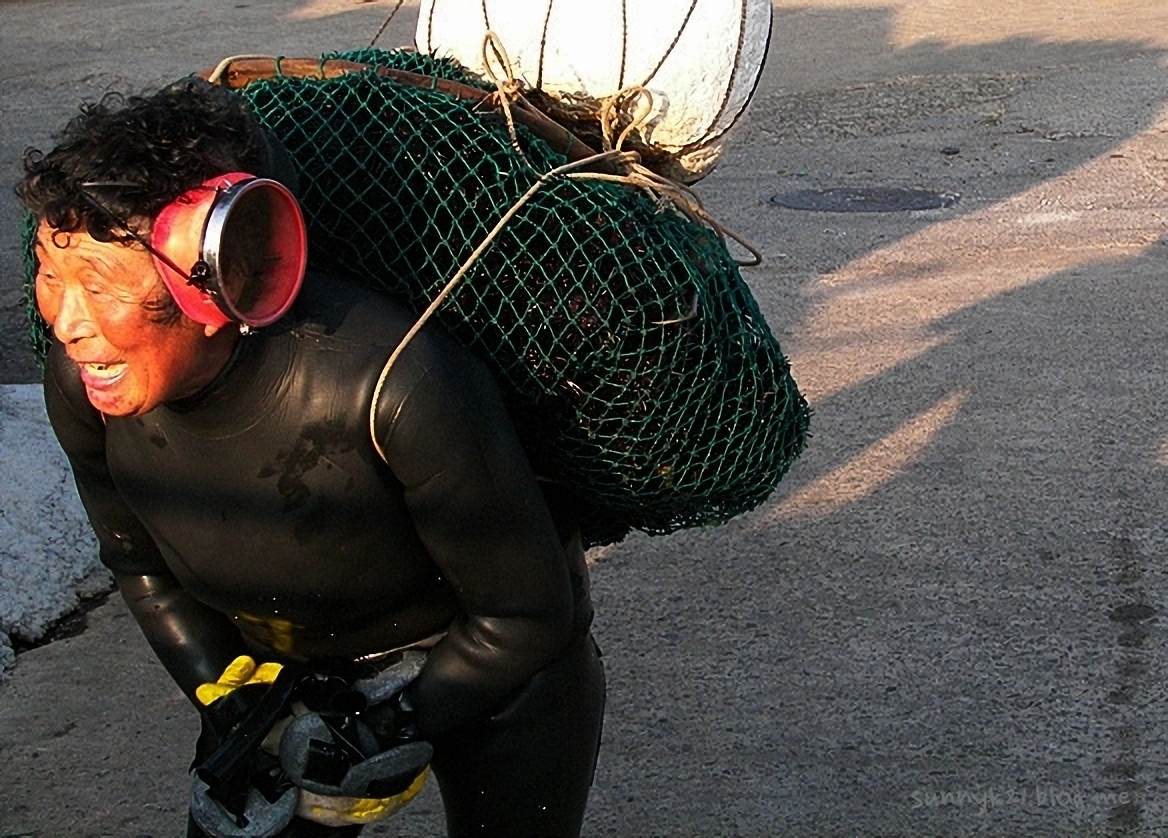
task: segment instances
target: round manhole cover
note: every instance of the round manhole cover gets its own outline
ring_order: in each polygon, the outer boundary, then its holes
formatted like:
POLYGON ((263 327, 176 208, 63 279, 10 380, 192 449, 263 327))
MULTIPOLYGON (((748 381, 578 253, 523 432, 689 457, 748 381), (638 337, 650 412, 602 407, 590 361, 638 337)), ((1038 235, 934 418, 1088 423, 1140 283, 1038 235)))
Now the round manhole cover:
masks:
POLYGON ((806 189, 773 196, 769 202, 790 209, 829 212, 895 212, 949 208, 957 202, 959 196, 926 190, 891 187, 806 189))

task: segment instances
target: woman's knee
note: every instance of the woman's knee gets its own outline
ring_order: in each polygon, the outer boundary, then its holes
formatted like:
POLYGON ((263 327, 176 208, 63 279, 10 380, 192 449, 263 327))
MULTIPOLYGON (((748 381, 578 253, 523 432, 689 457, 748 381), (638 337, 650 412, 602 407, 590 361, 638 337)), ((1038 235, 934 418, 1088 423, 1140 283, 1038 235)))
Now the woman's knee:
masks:
POLYGON ((599 751, 605 696, 605 680, 597 649, 588 635, 572 653, 543 669, 491 718, 469 725, 436 741, 433 767, 445 805, 450 836, 506 834, 578 835, 599 751))

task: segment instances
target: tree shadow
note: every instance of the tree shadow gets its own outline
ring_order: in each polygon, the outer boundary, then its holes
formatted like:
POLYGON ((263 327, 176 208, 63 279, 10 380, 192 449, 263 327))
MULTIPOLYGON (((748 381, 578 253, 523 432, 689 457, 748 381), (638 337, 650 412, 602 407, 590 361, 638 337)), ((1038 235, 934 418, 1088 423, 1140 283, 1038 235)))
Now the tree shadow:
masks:
MULTIPOLYGON (((814 707, 817 718, 802 717, 781 748, 804 768, 798 784, 803 803, 833 824, 854 817, 865 835, 905 829, 912 834, 1076 834, 1149 834, 1159 827, 1163 803, 1155 782, 1168 762, 1162 731, 1168 712, 1161 690, 1164 635, 1155 625, 1168 593, 1162 558, 1168 550, 1168 396, 1163 369, 1168 238, 1134 255, 1068 270, 953 313, 934 324, 942 342, 879 375, 822 401, 819 441, 832 463, 818 487, 805 485, 771 509, 746 518, 735 538, 755 540, 776 571, 769 592, 756 579, 735 609, 757 615, 786 614, 757 621, 785 643, 783 666, 768 661, 751 675, 769 686, 750 697, 771 708, 814 707), (924 805, 922 795, 989 789, 1019 797, 985 821, 976 806, 924 805), (1034 796, 1043 789, 1096 802, 1092 805, 1042 807, 1034 796), (803 673, 797 685, 782 677, 784 668, 803 673)), ((762 650, 749 640, 741 652, 749 658, 762 650)), ((789 824, 792 834, 806 834, 806 822, 789 824)))
MULTIPOLYGON (((807 9, 776 10, 774 35, 764 84, 730 144, 724 164, 699 186, 711 210, 763 249, 767 262, 743 273, 793 362, 794 374, 821 415, 848 411, 820 395, 847 387, 848 376, 832 378, 839 365, 860 367, 848 375, 871 377, 896 357, 861 361, 899 321, 913 324, 904 340, 925 345, 944 336, 937 313, 1059 271, 1074 248, 1140 244, 1123 230, 1094 230, 1079 242, 1070 226, 1080 219, 1085 228, 1095 207, 1113 208, 1102 224, 1122 224, 1121 215, 1148 232, 1120 184, 1139 183, 1139 174, 1115 181, 1108 166, 1148 166, 1154 151, 1130 151, 1128 142, 1155 127, 1165 101, 1164 50, 1137 41, 1053 43, 1024 38, 973 46, 921 42, 901 51, 888 47, 894 22, 892 9, 807 9), (775 206, 767 199, 782 192, 840 186, 905 186, 958 195, 959 203, 948 209, 901 213, 800 212, 775 206), (834 70, 832 87, 798 58, 811 42, 834 70), (961 271, 973 272, 984 287, 956 293, 944 283, 961 280, 961 271), (986 280, 978 263, 998 263, 1006 274, 1013 261, 1018 276, 986 280), (837 316, 831 305, 849 309, 848 330, 819 321, 837 316), (884 304, 863 301, 876 288, 884 304), (1002 224, 1017 225, 1012 235, 999 235, 1002 224), (878 56, 870 62, 846 56, 878 56), (936 305, 938 294, 952 299, 936 305)), ((813 480, 821 471, 804 460, 796 465, 780 492, 813 480)), ((894 426, 914 414, 894 410, 887 418, 894 426)), ((1155 188, 1156 172, 1146 170, 1143 193, 1155 188)), ((872 427, 871 443, 890 430, 886 423, 872 427)))
POLYGON ((1164 639, 1155 622, 1168 593, 1162 558, 1168 551, 1168 393, 1163 370, 1168 242, 1163 230, 1165 51, 1138 41, 1054 43, 1015 38, 986 45, 890 47, 890 10, 818 10, 776 15, 794 24, 775 43, 764 86, 719 170, 700 186, 711 210, 763 249, 768 264, 745 273, 812 403, 814 437, 770 503, 718 529, 629 542, 608 551, 596 579, 601 644, 630 651, 608 657, 613 688, 596 830, 660 831, 661 812, 690 831, 804 835, 1153 834, 1163 825, 1166 708, 1159 687, 1164 639), (901 215, 802 213, 767 205, 769 195, 795 188, 874 184, 923 187, 962 195, 953 209, 901 215), (792 56, 811 47, 824 54, 809 69, 792 56), (676 783, 652 782, 661 765, 676 783), (606 614, 617 615, 611 639, 605 637, 606 614))

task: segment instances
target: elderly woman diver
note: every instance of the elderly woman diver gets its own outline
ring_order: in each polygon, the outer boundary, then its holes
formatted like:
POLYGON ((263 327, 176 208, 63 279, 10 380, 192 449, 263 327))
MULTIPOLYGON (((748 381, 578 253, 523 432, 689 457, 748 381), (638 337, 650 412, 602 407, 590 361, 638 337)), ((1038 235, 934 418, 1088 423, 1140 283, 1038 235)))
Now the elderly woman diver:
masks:
POLYGON ((592 617, 585 562, 569 506, 541 490, 485 366, 433 325, 419 331, 378 390, 384 362, 413 323, 411 314, 380 294, 305 269, 305 234, 290 164, 235 95, 191 79, 147 97, 112 98, 84 107, 48 153, 28 152, 17 195, 36 218, 36 303, 54 338, 46 360, 44 390, 50 422, 68 458, 104 561, 151 648, 203 718, 191 794, 190 835, 344 835, 405 805, 432 770, 440 788, 450 835, 573 835, 579 833, 598 750, 605 689, 603 672, 588 628, 592 617))

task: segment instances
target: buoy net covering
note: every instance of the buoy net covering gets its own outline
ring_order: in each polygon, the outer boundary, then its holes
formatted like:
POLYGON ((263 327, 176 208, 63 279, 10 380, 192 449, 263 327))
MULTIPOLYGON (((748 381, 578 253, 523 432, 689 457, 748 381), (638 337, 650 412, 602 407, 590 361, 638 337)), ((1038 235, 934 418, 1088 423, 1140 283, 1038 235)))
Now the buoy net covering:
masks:
POLYGON ((525 85, 529 96, 587 140, 600 135, 598 121, 605 101, 628 89, 642 89, 649 98, 622 99, 648 108, 638 128, 625 139, 625 148, 637 148, 650 168, 687 183, 697 181, 715 167, 723 139, 744 111, 759 79, 768 49, 773 11, 771 0, 530 0, 420 0, 415 38, 416 48, 429 55, 454 58, 474 73, 487 78, 498 71, 483 38, 490 32, 508 57, 507 70, 525 85))
MULTIPOLYGON (((569 489, 580 507, 584 540, 590 546, 617 541, 633 529, 655 534, 721 523, 758 505, 772 492, 804 445, 809 413, 781 351, 723 241, 713 231, 662 205, 641 189, 599 180, 555 178, 534 195, 506 225, 434 317, 487 364, 500 383, 538 476, 569 489)), ((541 175, 566 161, 546 143, 518 125, 519 152, 501 115, 435 89, 404 86, 365 70, 328 79, 282 77, 254 81, 241 90, 259 118, 286 147, 299 173, 300 199, 308 223, 310 265, 386 292, 421 313, 501 218, 541 175)), ((455 79, 463 78, 455 65, 411 52, 367 49, 327 56, 455 79)))

